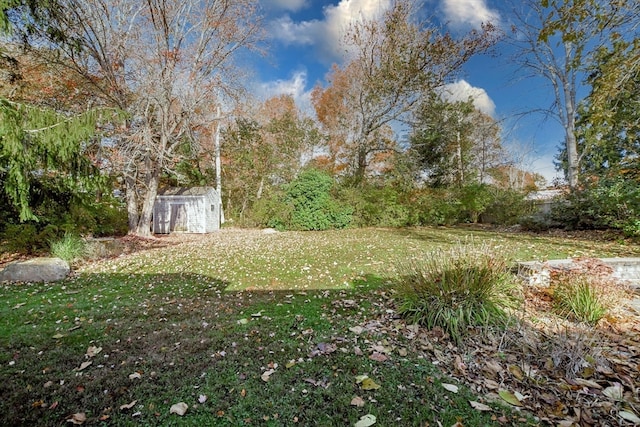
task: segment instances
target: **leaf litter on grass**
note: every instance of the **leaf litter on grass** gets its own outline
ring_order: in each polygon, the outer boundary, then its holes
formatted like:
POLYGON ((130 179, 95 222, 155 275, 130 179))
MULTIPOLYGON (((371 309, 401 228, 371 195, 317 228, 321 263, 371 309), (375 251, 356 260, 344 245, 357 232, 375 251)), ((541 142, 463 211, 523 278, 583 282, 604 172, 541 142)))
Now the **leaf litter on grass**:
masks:
MULTIPOLYGON (((548 364, 524 363, 513 352, 524 340, 513 337, 490 336, 486 338, 474 337, 464 346, 454 347, 440 331, 426 331, 414 325, 405 325, 395 314, 389 289, 367 290, 361 294, 303 294, 314 287, 339 287, 372 273, 384 274, 390 243, 366 233, 358 238, 370 239, 361 254, 348 245, 350 257, 343 256, 329 243, 336 235, 319 239, 307 251, 320 260, 315 264, 309 262, 309 255, 299 256, 305 245, 303 235, 293 234, 292 250, 283 254, 289 260, 284 264, 268 247, 269 242, 249 233, 233 237, 228 259, 224 254, 229 247, 228 241, 195 246, 191 242, 155 249, 123 259, 102 261, 96 264, 96 271, 85 274, 99 274, 100 269, 123 283, 113 288, 100 283, 102 279, 92 281, 99 286, 92 290, 96 303, 109 302, 98 308, 108 334, 121 333, 118 343, 98 340, 110 356, 109 362, 117 371, 119 363, 124 362, 124 378, 133 371, 130 367, 153 362, 169 371, 189 363, 186 355, 212 352, 203 334, 203 321, 213 328, 242 329, 247 340, 258 349, 272 339, 267 332, 270 310, 252 309, 256 299, 251 292, 231 293, 232 288, 254 287, 254 292, 262 292, 273 284, 271 276, 280 276, 275 286, 291 286, 295 306, 313 298, 330 298, 323 308, 322 319, 332 327, 330 333, 315 325, 293 330, 302 346, 302 356, 313 354, 312 360, 327 364, 344 350, 359 358, 371 368, 395 362, 398 356, 415 360, 418 356, 434 362, 447 374, 470 386, 478 395, 477 404, 493 404, 501 388, 522 395, 523 407, 545 420, 564 422, 577 419, 585 425, 590 421, 627 420, 634 415, 635 402, 632 385, 637 378, 632 369, 637 367, 637 346, 633 338, 619 340, 617 347, 603 350, 607 362, 585 360, 593 371, 585 378, 567 378, 559 373, 554 361, 548 364), (591 385, 597 384, 604 390, 620 383, 623 400, 611 399, 591 385), (127 320, 128 316, 141 316, 137 326, 127 320), (493 370, 487 370, 483 360, 494 360, 493 370), (586 396, 599 400, 602 406, 592 405, 586 396), (236 325, 237 318, 247 318, 247 325, 236 325), (600 415, 608 409, 613 416, 607 418, 600 415), (358 334, 348 328, 359 325, 358 334), (150 275, 155 267, 165 269, 150 275), (377 360, 379 354, 392 360, 377 360), (152 330, 144 326, 155 321, 152 330), (238 269, 238 263, 247 265, 238 269)), ((244 345, 240 338, 237 345, 216 345, 214 354, 233 353, 244 345)), ((122 405, 132 401, 129 390, 108 390, 122 405)), ((330 383, 320 375, 307 378, 319 384, 330 383)), ((292 369, 304 368, 306 361, 298 362, 297 355, 292 369)), ((386 391, 382 388, 367 390, 367 396, 386 391)), ((217 365, 224 357, 215 356, 209 359, 217 365)), ((229 408, 220 408, 219 412, 228 417, 229 408)), ((270 384, 279 382, 279 373, 270 384)), ((61 292, 59 299, 70 297, 61 292)))

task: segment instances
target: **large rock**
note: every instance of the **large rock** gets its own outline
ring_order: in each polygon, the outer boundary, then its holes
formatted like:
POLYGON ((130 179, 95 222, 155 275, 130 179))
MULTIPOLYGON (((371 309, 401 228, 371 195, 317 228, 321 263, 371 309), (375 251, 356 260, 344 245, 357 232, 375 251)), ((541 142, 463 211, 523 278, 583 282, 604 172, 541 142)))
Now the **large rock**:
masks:
POLYGON ((9 264, 0 273, 0 282, 49 282, 62 280, 70 273, 70 267, 67 262, 59 258, 35 258, 25 261, 20 261, 9 264))

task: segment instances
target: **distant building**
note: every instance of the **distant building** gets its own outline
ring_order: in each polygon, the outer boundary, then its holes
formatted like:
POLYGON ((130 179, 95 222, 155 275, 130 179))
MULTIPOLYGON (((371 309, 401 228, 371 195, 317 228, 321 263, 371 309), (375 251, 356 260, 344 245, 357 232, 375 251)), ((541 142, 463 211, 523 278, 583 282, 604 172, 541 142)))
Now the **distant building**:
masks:
POLYGON ((550 214, 553 206, 559 198, 564 197, 567 193, 567 189, 547 189, 533 192, 528 194, 526 198, 534 203, 534 207, 535 205, 539 214, 550 214))
POLYGON ((209 233, 220 229, 221 217, 221 198, 214 187, 193 187, 189 188, 179 187, 159 190, 154 204, 153 215, 153 232, 157 234, 167 234, 175 232, 192 233, 209 233))

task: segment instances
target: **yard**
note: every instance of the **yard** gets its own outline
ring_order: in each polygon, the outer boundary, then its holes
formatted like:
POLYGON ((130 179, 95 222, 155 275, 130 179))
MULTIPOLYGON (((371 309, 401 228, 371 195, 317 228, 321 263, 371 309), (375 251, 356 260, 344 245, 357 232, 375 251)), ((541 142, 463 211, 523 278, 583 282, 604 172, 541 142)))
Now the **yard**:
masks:
POLYGON ((514 324, 506 331, 473 331, 457 346, 440 329, 430 330, 406 323, 397 313, 394 284, 402 260, 464 242, 481 242, 518 260, 542 260, 572 257, 640 256, 640 245, 602 235, 538 235, 463 228, 357 229, 340 231, 267 233, 257 230, 224 229, 215 234, 162 237, 122 256, 78 264, 74 276, 61 283, 0 285, 0 425, 251 425, 360 425, 401 426, 556 425, 633 425, 640 410, 638 379, 640 317, 622 304, 594 328, 552 315, 543 296, 525 288, 523 306, 513 312, 514 324))

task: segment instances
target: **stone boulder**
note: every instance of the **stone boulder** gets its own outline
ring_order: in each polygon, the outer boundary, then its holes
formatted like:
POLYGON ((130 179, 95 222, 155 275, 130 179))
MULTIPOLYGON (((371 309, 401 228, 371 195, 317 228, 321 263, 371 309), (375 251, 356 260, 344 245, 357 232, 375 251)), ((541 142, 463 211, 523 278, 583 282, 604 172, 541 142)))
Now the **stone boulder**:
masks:
POLYGON ((65 261, 59 258, 35 258, 25 261, 20 261, 9 264, 4 269, 0 271, 0 282, 50 282, 62 280, 70 273, 70 265, 65 261))

